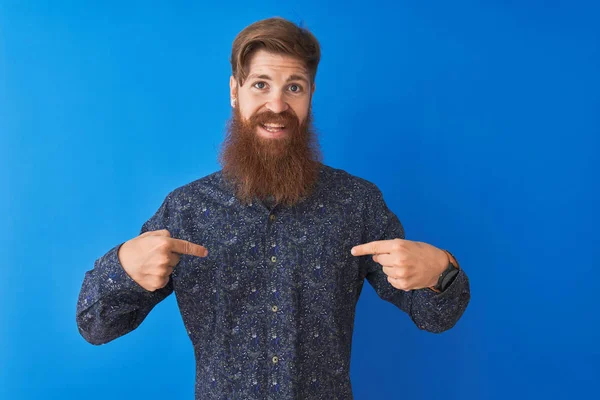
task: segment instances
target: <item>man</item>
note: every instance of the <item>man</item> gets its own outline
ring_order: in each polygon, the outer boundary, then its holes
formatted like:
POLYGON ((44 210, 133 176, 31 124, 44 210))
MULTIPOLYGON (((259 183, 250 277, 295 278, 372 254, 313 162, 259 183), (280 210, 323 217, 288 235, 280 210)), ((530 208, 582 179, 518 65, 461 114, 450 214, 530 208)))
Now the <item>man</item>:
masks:
POLYGON ((352 399, 349 369, 355 307, 366 278, 380 296, 408 313, 418 328, 437 333, 451 328, 462 315, 470 299, 469 279, 450 253, 425 243, 404 240, 404 230, 398 218, 389 210, 375 184, 322 164, 311 121, 311 102, 320 55, 319 43, 311 33, 283 19, 272 18, 249 25, 233 40, 230 87, 232 114, 220 158, 222 170, 171 191, 154 216, 144 223, 139 236, 117 246, 96 261, 94 268, 86 273, 77 307, 77 322, 82 336, 92 344, 103 344, 136 329, 156 304, 174 291, 196 355, 196 399, 352 399))

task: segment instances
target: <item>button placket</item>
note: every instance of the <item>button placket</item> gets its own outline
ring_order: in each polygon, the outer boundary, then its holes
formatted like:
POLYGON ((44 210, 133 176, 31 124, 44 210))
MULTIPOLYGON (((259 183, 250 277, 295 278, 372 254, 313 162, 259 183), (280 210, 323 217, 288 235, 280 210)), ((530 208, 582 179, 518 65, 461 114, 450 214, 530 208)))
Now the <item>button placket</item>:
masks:
POLYGON ((279 314, 281 311, 279 301, 276 295, 278 282, 280 281, 278 267, 280 263, 278 258, 279 254, 277 254, 278 248, 276 241, 277 216, 271 211, 267 219, 267 236, 265 245, 267 264, 271 267, 268 269, 272 278, 267 288, 269 301, 266 306, 267 310, 270 310, 270 327, 268 335, 270 340, 268 339, 270 355, 268 362, 271 366, 270 371, 270 378, 274 389, 278 388, 279 374, 279 367, 281 360, 279 352, 281 349, 279 341, 279 314))

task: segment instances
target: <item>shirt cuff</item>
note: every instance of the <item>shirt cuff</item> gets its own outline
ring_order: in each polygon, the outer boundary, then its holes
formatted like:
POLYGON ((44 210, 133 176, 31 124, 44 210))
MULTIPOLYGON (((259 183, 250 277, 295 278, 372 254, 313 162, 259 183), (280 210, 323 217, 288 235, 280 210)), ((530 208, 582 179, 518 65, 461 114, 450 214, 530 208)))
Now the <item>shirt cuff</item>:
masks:
POLYGON ((142 293, 152 293, 141 286, 126 273, 119 259, 118 254, 119 249, 125 243, 121 243, 110 250, 99 260, 99 268, 104 276, 103 283, 109 291, 132 291, 142 293))

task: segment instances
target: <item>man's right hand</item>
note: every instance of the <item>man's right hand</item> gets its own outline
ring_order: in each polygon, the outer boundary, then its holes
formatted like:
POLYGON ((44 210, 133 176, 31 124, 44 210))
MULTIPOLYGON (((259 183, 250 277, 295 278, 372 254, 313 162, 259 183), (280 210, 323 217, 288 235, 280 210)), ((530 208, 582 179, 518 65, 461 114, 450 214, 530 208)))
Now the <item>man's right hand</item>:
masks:
POLYGON ((173 269, 179 262, 181 253, 201 257, 205 257, 208 253, 205 247, 184 240, 172 238, 168 230, 164 229, 155 231, 148 231, 124 243, 120 248, 118 254, 119 259, 126 273, 141 286, 150 292, 164 287, 168 282, 173 269))

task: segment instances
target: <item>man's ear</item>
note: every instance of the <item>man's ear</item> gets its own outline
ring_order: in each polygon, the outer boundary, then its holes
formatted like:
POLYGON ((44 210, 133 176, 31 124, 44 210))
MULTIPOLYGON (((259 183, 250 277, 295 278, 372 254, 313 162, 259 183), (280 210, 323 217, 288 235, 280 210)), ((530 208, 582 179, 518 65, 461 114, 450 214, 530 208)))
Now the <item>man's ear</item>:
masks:
POLYGON ((230 98, 231 106, 234 107, 235 107, 235 103, 237 95, 237 83, 236 79, 232 76, 230 78, 230 98))

